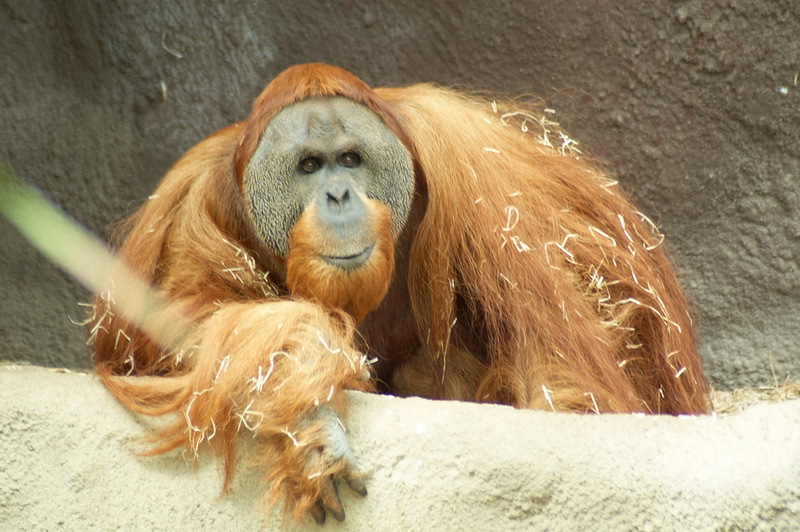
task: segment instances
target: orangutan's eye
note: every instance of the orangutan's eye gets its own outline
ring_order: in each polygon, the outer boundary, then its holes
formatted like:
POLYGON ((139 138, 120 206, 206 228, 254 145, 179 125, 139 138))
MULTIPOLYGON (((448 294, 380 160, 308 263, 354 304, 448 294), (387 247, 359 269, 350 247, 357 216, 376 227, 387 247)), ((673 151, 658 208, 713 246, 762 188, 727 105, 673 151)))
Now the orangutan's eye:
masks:
POLYGON ((320 165, 319 160, 313 157, 309 157, 302 160, 300 164, 301 169, 306 173, 310 174, 314 172, 319 169, 320 165))
POLYGON ((357 167, 361 161, 360 157, 357 153, 349 152, 343 154, 340 158, 340 164, 346 167, 357 167))

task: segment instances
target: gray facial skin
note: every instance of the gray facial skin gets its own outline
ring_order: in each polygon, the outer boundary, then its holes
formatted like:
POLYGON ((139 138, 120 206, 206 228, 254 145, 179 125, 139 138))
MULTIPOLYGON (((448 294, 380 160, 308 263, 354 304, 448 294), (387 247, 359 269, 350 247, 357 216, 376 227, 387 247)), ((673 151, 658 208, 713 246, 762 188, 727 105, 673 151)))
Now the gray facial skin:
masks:
POLYGON ((248 209, 261 235, 276 254, 285 258, 289 252, 289 233, 305 209, 314 203, 322 228, 336 236, 338 251, 332 254, 330 263, 342 267, 355 267, 364 251, 364 224, 370 221, 361 197, 371 198, 387 205, 393 213, 396 234, 400 234, 409 213, 414 186, 412 162, 409 153, 398 139, 371 110, 350 100, 339 97, 309 99, 283 109, 269 122, 245 170, 244 193, 248 209), (337 265, 338 258, 346 259, 337 265))

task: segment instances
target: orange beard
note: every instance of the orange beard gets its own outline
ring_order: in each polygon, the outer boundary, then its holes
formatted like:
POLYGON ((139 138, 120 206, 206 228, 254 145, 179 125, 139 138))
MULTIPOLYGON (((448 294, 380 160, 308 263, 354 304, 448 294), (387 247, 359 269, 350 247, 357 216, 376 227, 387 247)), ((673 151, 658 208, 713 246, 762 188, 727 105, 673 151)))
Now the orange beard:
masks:
POLYGON ((372 219, 370 224, 375 240, 375 246, 366 262, 358 268, 344 269, 330 264, 321 257, 326 246, 317 227, 317 216, 313 205, 306 209, 290 233, 290 250, 287 260, 287 285, 293 296, 316 301, 326 306, 343 310, 352 316, 357 324, 382 301, 390 285, 394 264, 394 247, 393 224, 388 207, 374 200, 365 200, 372 219))

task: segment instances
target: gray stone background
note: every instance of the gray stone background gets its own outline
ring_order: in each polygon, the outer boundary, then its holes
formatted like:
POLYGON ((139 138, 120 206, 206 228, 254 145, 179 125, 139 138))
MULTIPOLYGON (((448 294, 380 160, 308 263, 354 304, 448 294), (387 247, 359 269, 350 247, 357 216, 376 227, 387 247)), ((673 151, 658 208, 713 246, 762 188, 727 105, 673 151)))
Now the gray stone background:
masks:
MULTIPOLYGON (((794 0, 581 1, 457 0, 310 1, 168 2, 121 0, 115 2, 0 0, 0 154, 21 174, 94 231, 104 234, 109 224, 137 207, 181 153, 220 127, 246 117, 252 100, 272 77, 291 64, 318 60, 346 67, 374 86, 430 81, 515 96, 523 93, 545 96, 573 138, 613 166, 640 206, 666 232, 681 278, 694 301, 705 366, 711 382, 719 388, 767 384, 800 377, 800 117, 800 5, 794 0)), ((87 367, 83 330, 68 319, 80 320, 88 294, 31 248, 4 219, 0 224, 0 357, 56 366, 87 367)))

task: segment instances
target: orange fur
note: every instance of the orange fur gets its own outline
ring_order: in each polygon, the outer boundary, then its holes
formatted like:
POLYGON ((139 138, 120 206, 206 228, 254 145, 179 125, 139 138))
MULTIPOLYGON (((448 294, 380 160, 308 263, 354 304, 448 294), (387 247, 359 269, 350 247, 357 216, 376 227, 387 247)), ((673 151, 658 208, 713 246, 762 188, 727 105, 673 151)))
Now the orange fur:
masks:
POLYGON ((708 412, 708 390, 697 351, 688 305, 665 253, 646 220, 608 178, 588 162, 539 145, 535 136, 516 127, 526 115, 504 103, 494 112, 489 104, 426 84, 407 88, 378 90, 415 143, 419 165, 426 170, 428 208, 411 247, 409 282, 416 323, 424 327, 419 333, 431 358, 431 394, 441 396, 447 357, 445 346, 458 343, 470 328, 450 330, 458 297, 468 300, 469 318, 482 324, 486 334, 482 347, 489 366, 495 369, 483 385, 480 399, 500 400, 523 408, 543 403, 546 388, 555 409, 689 413, 708 412))
POLYGON ((377 243, 368 263, 356 270, 343 272, 327 263, 319 257, 319 251, 325 247, 319 240, 314 206, 307 208, 290 233, 290 251, 287 261, 286 283, 293 296, 308 298, 322 303, 330 307, 344 310, 359 323, 384 297, 390 284, 394 263, 394 239, 392 222, 388 207, 372 200, 364 200, 377 220, 371 229, 377 243))
POLYGON ((306 65, 286 70, 256 99, 249 120, 226 128, 192 148, 168 172, 149 201, 126 223, 119 253, 136 272, 159 288, 196 326, 167 351, 114 313, 112 292, 98 297, 89 329, 99 376, 126 407, 146 415, 182 414, 158 436, 157 453, 181 447, 195 453, 205 441, 223 457, 227 487, 233 471, 236 434, 245 428, 259 434, 270 487, 269 506, 284 499, 296 518, 313 509, 324 489, 321 478, 341 474, 341 463, 322 462, 309 450, 321 446, 322 430, 311 414, 323 405, 346 417, 345 389, 367 389, 365 356, 376 357, 377 384, 394 393, 506 403, 519 407, 585 412, 699 413, 709 411, 708 388, 696 349, 689 307, 654 228, 597 166, 545 144, 560 134, 533 110, 487 101, 429 85, 373 90, 346 71, 323 65, 306 65), (268 120, 284 107, 312 96, 345 96, 372 109, 405 145, 414 160, 416 189, 410 219, 401 235, 391 234, 392 222, 386 207, 369 202, 380 243, 363 271, 340 272, 317 260, 313 210, 304 213, 292 231, 289 259, 279 257, 261 241, 245 208, 241 192, 243 171, 268 120), (124 375, 162 377, 125 380, 124 375))

